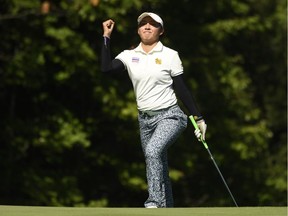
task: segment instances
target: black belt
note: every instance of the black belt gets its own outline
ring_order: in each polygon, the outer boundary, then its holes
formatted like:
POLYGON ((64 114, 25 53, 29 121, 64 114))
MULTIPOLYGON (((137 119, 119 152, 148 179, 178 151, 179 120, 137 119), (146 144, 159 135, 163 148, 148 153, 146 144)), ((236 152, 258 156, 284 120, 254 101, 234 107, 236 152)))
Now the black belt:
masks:
POLYGON ((169 109, 177 106, 177 104, 171 106, 170 107, 157 110, 151 110, 143 111, 139 111, 139 114, 142 115, 146 115, 152 117, 150 116, 154 116, 161 113, 161 112, 169 110, 169 109))

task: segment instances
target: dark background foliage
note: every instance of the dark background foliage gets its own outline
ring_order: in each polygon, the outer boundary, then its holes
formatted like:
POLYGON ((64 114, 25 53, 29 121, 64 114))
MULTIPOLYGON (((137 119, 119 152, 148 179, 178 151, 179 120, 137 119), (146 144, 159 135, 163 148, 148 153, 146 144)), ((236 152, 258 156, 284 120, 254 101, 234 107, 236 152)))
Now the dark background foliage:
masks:
MULTIPOLYGON (((126 74, 107 76, 100 73, 100 52, 102 41, 102 22, 111 17, 117 24, 111 40, 114 55, 139 43, 136 19, 139 14, 147 10, 159 13, 164 20, 165 30, 162 43, 178 51, 185 69, 185 78, 208 124, 207 141, 214 156, 240 206, 287 205, 287 43, 286 0, 230 0, 204 1, 179 0, 175 2, 163 0, 95 0, 85 1, 77 0, 43 1, 1 0, 0 17, 0 168, 0 204, 16 205, 141 207, 146 197, 145 167, 139 139, 135 99, 130 81, 126 74)), ((194 138, 192 125, 189 125, 185 132, 169 151, 170 171, 175 197, 176 206, 234 206, 204 147, 194 138)))

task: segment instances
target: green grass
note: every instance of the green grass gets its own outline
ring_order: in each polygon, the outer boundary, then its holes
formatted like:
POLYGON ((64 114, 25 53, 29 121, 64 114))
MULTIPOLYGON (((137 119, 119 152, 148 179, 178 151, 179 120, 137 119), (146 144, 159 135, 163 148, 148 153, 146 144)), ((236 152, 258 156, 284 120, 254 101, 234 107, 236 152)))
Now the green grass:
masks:
POLYGON ((218 208, 220 207, 210 208, 184 208, 156 209, 134 208, 92 208, 60 207, 42 207, 20 206, 0 206, 0 216, 138 216, 182 216, 259 216, 287 216, 287 207, 238 207, 240 208, 232 207, 226 207, 218 208))

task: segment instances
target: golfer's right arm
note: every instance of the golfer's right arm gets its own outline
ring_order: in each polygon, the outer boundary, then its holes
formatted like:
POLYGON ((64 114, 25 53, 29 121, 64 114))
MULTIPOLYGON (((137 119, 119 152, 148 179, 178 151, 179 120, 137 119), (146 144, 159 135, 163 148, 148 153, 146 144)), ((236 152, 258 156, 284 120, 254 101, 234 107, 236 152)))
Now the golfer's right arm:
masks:
POLYGON ((120 60, 116 59, 111 60, 110 43, 110 38, 115 24, 113 20, 109 19, 110 20, 107 20, 102 23, 103 29, 103 42, 101 52, 101 70, 103 73, 120 72, 126 69, 124 65, 120 60))

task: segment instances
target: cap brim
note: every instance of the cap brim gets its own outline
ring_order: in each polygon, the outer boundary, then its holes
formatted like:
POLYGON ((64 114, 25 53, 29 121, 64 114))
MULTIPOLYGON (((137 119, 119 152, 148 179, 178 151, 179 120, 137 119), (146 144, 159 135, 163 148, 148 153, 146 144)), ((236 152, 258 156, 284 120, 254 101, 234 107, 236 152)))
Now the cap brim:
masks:
POLYGON ((149 12, 145 12, 143 13, 139 16, 137 20, 138 24, 143 20, 141 19, 143 19, 148 16, 152 18, 153 20, 157 22, 163 27, 163 19, 162 21, 161 17, 154 13, 149 12))

